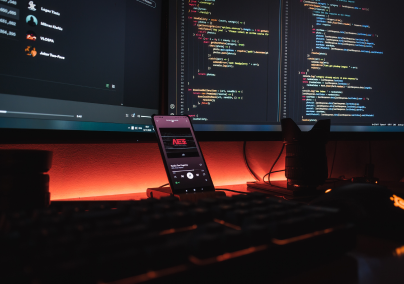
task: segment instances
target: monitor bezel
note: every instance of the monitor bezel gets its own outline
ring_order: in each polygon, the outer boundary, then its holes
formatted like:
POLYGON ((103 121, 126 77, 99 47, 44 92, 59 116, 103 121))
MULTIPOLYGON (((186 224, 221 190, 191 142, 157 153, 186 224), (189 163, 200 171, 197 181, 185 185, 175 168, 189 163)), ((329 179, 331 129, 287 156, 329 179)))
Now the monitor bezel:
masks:
MULTIPOLYGON (((270 141, 283 141, 282 132, 280 131, 257 132, 239 131, 231 131, 227 132, 223 131, 195 131, 195 135, 199 141, 270 141)), ((379 141, 400 140, 404 140, 404 132, 330 132, 328 136, 328 141, 379 141)))

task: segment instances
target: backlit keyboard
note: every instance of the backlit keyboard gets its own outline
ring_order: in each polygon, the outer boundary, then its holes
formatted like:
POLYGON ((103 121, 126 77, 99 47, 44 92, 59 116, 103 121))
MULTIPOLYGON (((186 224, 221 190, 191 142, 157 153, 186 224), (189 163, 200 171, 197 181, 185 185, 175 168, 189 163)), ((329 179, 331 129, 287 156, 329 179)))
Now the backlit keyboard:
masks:
POLYGON ((213 199, 200 199, 198 203, 180 202, 174 197, 134 201, 88 202, 54 202, 49 209, 30 212, 3 213, 0 223, 1 234, 0 239, 1 250, 0 259, 0 283, 168 283, 201 283, 216 282, 221 279, 225 282, 254 283, 281 278, 283 274, 315 259, 321 259, 343 254, 354 246, 355 235, 352 226, 343 220, 337 210, 308 206, 300 203, 270 198, 264 195, 254 193, 213 199))

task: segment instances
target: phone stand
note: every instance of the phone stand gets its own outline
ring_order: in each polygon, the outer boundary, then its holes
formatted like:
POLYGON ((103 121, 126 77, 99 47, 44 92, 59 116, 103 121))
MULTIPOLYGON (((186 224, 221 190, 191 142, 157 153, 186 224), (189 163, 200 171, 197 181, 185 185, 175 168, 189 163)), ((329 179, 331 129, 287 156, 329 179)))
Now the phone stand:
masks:
POLYGON ((159 188, 148 188, 146 192, 147 193, 147 197, 152 198, 160 199, 162 197, 173 196, 177 197, 180 201, 196 202, 200 199, 207 198, 217 198, 222 196, 226 196, 225 192, 221 191, 211 191, 205 192, 189 193, 177 194, 173 194, 171 188, 169 187, 163 187, 159 188))

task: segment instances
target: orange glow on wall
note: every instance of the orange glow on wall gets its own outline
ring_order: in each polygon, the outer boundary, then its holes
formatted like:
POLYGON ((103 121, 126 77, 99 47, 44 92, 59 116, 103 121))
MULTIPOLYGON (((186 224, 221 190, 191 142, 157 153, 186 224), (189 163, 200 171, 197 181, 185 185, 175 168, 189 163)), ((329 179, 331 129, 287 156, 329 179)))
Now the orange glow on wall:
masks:
MULTIPOLYGON (((0 149, 33 149, 53 151, 52 169, 49 171, 51 199, 53 200, 136 193, 145 193, 148 187, 158 187, 168 182, 157 143, 123 143, 121 144, 28 144, 0 145, 0 149)), ((215 186, 239 184, 244 184, 248 181, 254 181, 254 177, 248 171, 243 158, 243 142, 202 142, 200 145, 215 186)), ((248 142, 247 153, 251 166, 261 178, 270 168, 283 142, 248 142)), ((271 176, 271 180, 285 179, 284 173, 278 173, 271 176)), ((281 158, 275 170, 282 169, 284 165, 284 159, 281 158)))
POLYGON ((393 196, 389 198, 393 201, 394 201, 394 206, 398 207, 404 210, 404 199, 402 199, 402 198, 395 195, 393 195, 393 196))
MULTIPOLYGON (((53 151, 54 155, 52 168, 50 172, 50 188, 52 200, 123 194, 144 193, 148 187, 158 187, 168 182, 158 147, 156 143, 119 143, 117 144, 0 144, 0 149, 36 149, 53 151)), ((200 142, 201 147, 215 186, 239 184, 255 180, 246 168, 243 157, 243 142, 200 142)), ((390 141, 377 141, 373 143, 375 164, 379 165, 377 175, 382 180, 400 180, 404 171, 404 163, 399 162, 404 159, 404 151, 402 151, 403 140, 390 141)), ((362 171, 368 158, 367 141, 338 141, 338 154, 335 159, 335 165, 332 177, 344 176, 349 177, 363 175, 362 171)), ((270 169, 282 147, 282 141, 248 141, 246 149, 249 164, 261 179, 270 169)), ((328 168, 331 168, 335 147, 335 143, 327 143, 328 168)), ((284 170, 285 153, 281 156, 273 171, 284 170)), ((279 172, 271 175, 271 180, 286 180, 284 172, 279 172)))

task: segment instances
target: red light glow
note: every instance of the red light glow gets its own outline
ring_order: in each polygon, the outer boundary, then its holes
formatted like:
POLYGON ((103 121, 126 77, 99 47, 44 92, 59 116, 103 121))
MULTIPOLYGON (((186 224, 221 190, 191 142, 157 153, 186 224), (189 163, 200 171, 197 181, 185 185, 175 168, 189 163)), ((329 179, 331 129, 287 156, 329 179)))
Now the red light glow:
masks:
MULTIPOLYGON (((145 193, 147 188, 158 187, 168 182, 157 143, 123 143, 121 144, 26 144, 0 145, 0 149, 33 149, 53 151, 53 158, 52 167, 49 172, 50 178, 50 188, 52 200, 79 198, 88 198, 102 196, 141 193, 145 193)), ((200 145, 215 186, 242 184, 255 180, 245 165, 243 154, 243 142, 202 142, 200 145)), ((276 159, 283 142, 247 142, 247 154, 250 165, 260 178, 268 172, 272 162, 276 159)), ((286 180, 283 172, 271 174, 271 181, 286 180)), ((284 157, 281 157, 274 170, 280 170, 284 168, 284 157)))

